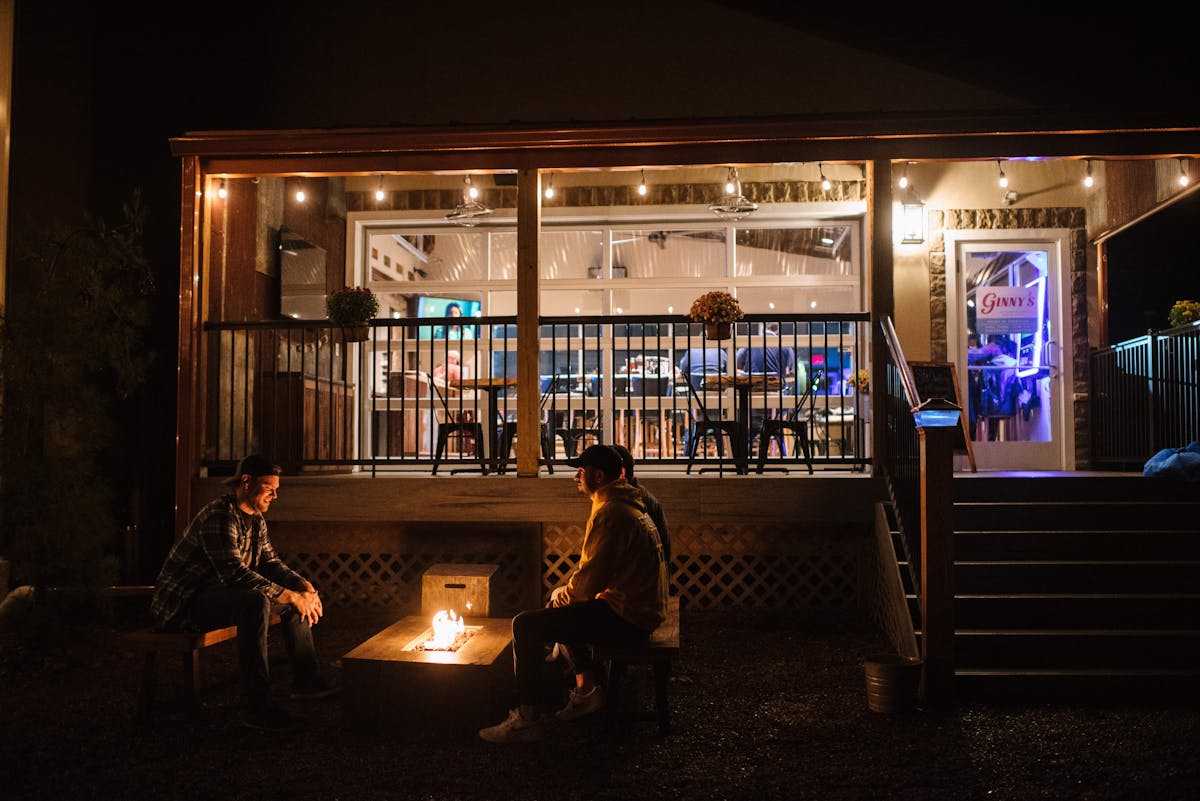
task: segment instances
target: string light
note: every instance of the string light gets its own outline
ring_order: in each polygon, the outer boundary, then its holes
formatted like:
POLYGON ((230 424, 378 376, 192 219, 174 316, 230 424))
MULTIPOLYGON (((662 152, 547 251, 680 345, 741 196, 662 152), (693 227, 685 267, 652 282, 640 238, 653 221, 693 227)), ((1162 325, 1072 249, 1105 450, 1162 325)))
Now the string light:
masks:
POLYGON ((1189 183, 1189 177, 1186 170, 1184 158, 1179 158, 1180 175, 1177 180, 1178 184, 1182 187, 1186 187, 1189 183))
POLYGON ((1092 170, 1091 159, 1085 160, 1086 166, 1085 176, 1083 180, 1083 185, 1087 188, 1093 187, 1094 181, 1092 170))
POLYGON ((553 185, 553 179, 555 173, 551 172, 549 177, 547 186, 544 191, 544 197, 547 199, 552 199, 555 193, 553 185))
POLYGON ((641 180, 637 188, 638 195, 644 197, 647 193, 648 189, 643 168, 641 171, 641 180))
POLYGON ((998 183, 1001 188, 1007 188, 1009 184, 1008 178, 1005 173, 1001 161, 997 159, 997 163, 999 171, 999 178, 998 183))
POLYGON ((821 181, 821 187, 823 191, 829 191, 832 187, 832 182, 825 176, 823 169, 823 163, 819 163, 819 173, 821 181))

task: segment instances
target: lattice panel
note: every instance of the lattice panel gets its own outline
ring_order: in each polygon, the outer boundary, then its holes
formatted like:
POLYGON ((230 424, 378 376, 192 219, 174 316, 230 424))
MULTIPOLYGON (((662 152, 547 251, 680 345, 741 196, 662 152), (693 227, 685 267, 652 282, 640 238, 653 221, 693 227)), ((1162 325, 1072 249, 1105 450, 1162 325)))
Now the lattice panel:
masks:
POLYGON ((319 587, 327 605, 392 610, 403 615, 419 613, 422 576, 427 568, 436 563, 491 563, 500 566, 493 578, 493 616, 512 615, 529 605, 529 578, 523 555, 517 551, 448 550, 409 554, 367 553, 302 553, 280 555, 300 573, 307 576, 319 587))
MULTIPOLYGON (((859 574, 864 532, 798 530, 786 527, 724 526, 700 525, 672 531, 672 589, 691 606, 805 607, 840 610, 859 607, 859 574)), ((583 530, 580 526, 546 526, 543 533, 543 592, 561 584, 578 563, 583 530)))
POLYGON ((673 581, 681 598, 691 607, 734 606, 763 607, 805 607, 835 609, 847 609, 857 607, 857 570, 853 558, 843 555, 680 555, 673 581))

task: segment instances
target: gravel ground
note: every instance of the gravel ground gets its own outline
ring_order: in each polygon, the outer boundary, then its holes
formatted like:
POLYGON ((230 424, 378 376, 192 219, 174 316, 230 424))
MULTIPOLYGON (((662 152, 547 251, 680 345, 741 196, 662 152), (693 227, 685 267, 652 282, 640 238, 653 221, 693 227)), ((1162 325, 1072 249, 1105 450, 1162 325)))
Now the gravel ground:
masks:
MULTIPOLYGON (((434 740, 418 730, 386 735, 362 733, 344 726, 338 699, 288 705, 305 723, 299 732, 270 737, 239 726, 240 695, 234 683, 207 691, 198 721, 163 713, 152 729, 139 733, 131 720, 139 666, 137 656, 81 647, 57 649, 48 635, 31 648, 9 633, 0 642, 0 797, 7 799, 438 799, 521 799, 525 801, 593 799, 1200 799, 1200 710, 1194 707, 1072 707, 962 704, 955 710, 886 716, 867 709, 862 660, 882 647, 879 635, 855 620, 805 617, 802 613, 741 609, 682 611, 682 650, 671 686, 674 733, 662 738, 653 724, 637 724, 619 741, 606 738, 597 719, 562 726, 553 737, 538 744, 495 746, 465 731, 461 738, 434 740)), ((318 646, 336 672, 336 659, 391 621, 331 615, 318 627, 318 646)), ((236 674, 233 652, 223 644, 204 656, 209 676, 236 674)), ((272 637, 275 665, 287 662, 272 637)))

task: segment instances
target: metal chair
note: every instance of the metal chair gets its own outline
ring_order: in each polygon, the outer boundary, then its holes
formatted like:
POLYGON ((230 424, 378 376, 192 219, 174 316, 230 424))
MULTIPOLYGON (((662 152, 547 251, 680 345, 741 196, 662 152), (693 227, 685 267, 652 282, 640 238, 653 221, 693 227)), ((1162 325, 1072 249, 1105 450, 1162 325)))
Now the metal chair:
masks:
MULTIPOLYGON (((706 408, 695 387, 695 381, 688 379, 686 386, 695 406, 693 417, 688 433, 685 454, 688 458, 686 472, 690 475, 700 440, 712 436, 716 436, 718 463, 717 470, 722 473, 724 468, 724 435, 729 436, 736 472, 741 472, 742 457, 746 452, 746 445, 739 423, 735 420, 728 420, 713 416, 706 408)), ((691 377, 703 382, 703 376, 698 373, 691 377)))
MULTIPOLYGON (((543 419, 540 425, 540 438, 542 457, 546 462, 549 474, 553 475, 554 446, 550 432, 550 427, 545 420, 545 405, 550 396, 554 393, 555 383, 551 381, 549 387, 541 394, 540 407, 542 411, 543 419)), ((506 472, 512 457, 511 453, 517 430, 517 421, 504 420, 502 426, 501 451, 504 455, 499 472, 502 474, 506 472)), ((564 450, 567 443, 564 438, 564 450)))
MULTIPOLYGON (((451 434, 456 434, 473 439, 474 450, 479 462, 479 469, 484 475, 488 473, 486 458, 484 451, 484 428, 481 423, 474 421, 454 420, 447 400, 438 383, 431 374, 426 373, 429 383, 442 406, 445 420, 437 420, 437 433, 432 475, 436 475, 451 434)), ((452 474, 461 470, 451 470, 452 474)))
POLYGON ((759 431, 758 440, 758 458, 756 471, 759 475, 768 470, 788 472, 788 468, 782 467, 765 468, 765 464, 771 439, 775 439, 779 444, 781 456, 787 456, 783 433, 790 432, 801 448, 809 474, 813 474, 808 425, 808 412, 805 408, 813 390, 813 384, 809 383, 793 407, 785 417, 764 419, 759 431))

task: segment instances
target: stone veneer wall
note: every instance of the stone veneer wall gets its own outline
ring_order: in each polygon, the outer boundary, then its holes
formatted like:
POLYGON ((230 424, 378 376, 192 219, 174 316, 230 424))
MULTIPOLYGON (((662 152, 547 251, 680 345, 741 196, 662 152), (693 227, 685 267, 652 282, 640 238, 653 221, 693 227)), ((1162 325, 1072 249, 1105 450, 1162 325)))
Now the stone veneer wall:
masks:
POLYGON ((1075 468, 1080 469, 1090 466, 1090 368, 1088 330, 1086 236, 1086 209, 1077 207, 1045 208, 952 209, 930 212, 929 280, 931 329, 930 334, 932 360, 948 361, 945 231, 1055 229, 1069 229, 1070 295, 1073 377, 1072 401, 1075 436, 1075 468))

